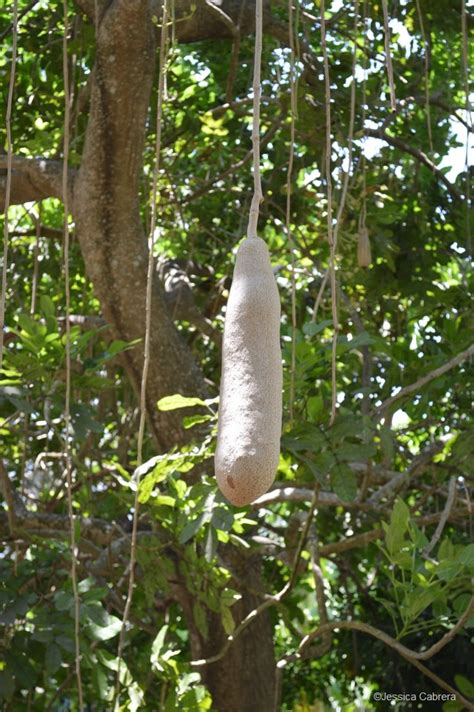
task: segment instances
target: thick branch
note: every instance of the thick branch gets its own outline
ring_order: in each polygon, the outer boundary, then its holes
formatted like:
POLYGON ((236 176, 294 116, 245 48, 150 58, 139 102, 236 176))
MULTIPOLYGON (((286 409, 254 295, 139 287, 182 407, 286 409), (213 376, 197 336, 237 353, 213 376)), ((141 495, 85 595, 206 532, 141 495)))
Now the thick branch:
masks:
MULTIPOLYGON (((268 505, 281 502, 302 502, 311 501, 313 494, 313 490, 306 488, 287 486, 276 487, 260 497, 251 504, 252 509, 259 509, 268 505)), ((342 506, 346 508, 357 508, 363 510, 375 508, 368 504, 354 501, 352 502, 344 502, 336 495, 330 492, 319 492, 317 499, 317 506, 342 506)))
MULTIPOLYGON (((253 33, 255 29, 255 1, 240 2, 241 0, 174 0, 174 11, 176 19, 175 30, 177 40, 181 43, 190 43, 212 39, 231 39, 235 37, 237 25, 240 33, 244 35, 253 33)), ((75 0, 76 5, 94 22, 95 8, 94 0, 75 0)), ((162 10, 162 0, 149 0, 150 11, 156 16, 160 18, 162 10)), ((270 0, 264 0, 265 26, 269 25, 270 15, 270 0)), ((102 15, 107 4, 103 0, 99 0, 98 4, 100 17, 102 15)), ((132 0, 130 7, 135 4, 132 0)))
MULTIPOLYGON (((41 200, 50 197, 62 198, 62 162, 40 158, 31 159, 17 156, 12 161, 12 182, 10 200, 10 205, 21 204, 28 202, 41 200)), ((6 179, 5 171, 6 167, 6 156, 0 154, 0 210, 4 210, 6 179)), ((71 169, 70 174, 70 188, 72 201, 72 189, 75 171, 71 169)))

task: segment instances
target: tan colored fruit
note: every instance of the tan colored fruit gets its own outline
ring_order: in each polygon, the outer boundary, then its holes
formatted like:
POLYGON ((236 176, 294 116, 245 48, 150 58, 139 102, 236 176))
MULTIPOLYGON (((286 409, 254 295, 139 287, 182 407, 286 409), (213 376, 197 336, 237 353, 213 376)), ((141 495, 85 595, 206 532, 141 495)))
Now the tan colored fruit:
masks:
POLYGON ((359 267, 369 267, 372 261, 371 254, 371 247, 367 228, 364 227, 360 229, 358 237, 357 258, 359 267))
POLYGON ((223 340, 221 386, 215 466, 218 485, 225 497, 236 506, 245 506, 266 492, 274 481, 279 459, 282 413, 282 370, 280 340, 280 299, 266 244, 261 238, 251 237, 244 240, 238 249, 232 284, 227 306, 223 340))

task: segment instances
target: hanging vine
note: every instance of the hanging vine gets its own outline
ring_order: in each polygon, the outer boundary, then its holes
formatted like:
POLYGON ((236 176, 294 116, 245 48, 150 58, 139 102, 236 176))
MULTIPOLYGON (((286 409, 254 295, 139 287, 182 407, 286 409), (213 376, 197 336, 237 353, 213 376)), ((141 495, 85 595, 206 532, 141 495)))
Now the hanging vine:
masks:
POLYGON ((71 100, 69 82, 68 38, 69 26, 67 0, 63 0, 64 23, 63 46, 64 117, 63 155, 62 176, 62 188, 64 212, 64 267, 65 301, 65 350, 66 362, 64 419, 65 423, 65 457, 67 504, 70 530, 71 578, 74 602, 74 631, 75 665, 79 703, 79 711, 84 709, 81 669, 80 632, 80 601, 77 574, 77 551, 75 518, 73 508, 73 486, 71 444, 71 325, 69 254, 69 183, 68 179, 69 143, 71 100))
POLYGON ((465 0, 462 0, 462 10, 461 14, 462 20, 462 63, 466 108, 466 149, 465 160, 466 182, 466 199, 465 203, 466 215, 466 243, 468 254, 472 255, 472 238, 471 215, 472 211, 471 188, 471 180, 469 150, 470 135, 473 129, 472 114, 472 110, 470 98, 468 35, 466 4, 465 0))
POLYGON ((7 149, 7 167, 5 197, 4 218, 3 258, 0 303, 0 369, 2 368, 3 358, 4 333, 7 279, 9 236, 9 222, 8 217, 10 204, 10 200, 12 176, 12 164, 13 152, 11 126, 11 122, 17 55, 18 23, 18 0, 14 0, 13 5, 12 34, 12 57, 5 123, 6 127, 7 149))
POLYGON ((432 125, 431 122, 430 97, 430 59, 429 44, 424 25, 422 10, 420 4, 420 0, 416 0, 416 4, 422 38, 424 49, 424 68, 425 108, 427 120, 427 126, 430 152, 433 153, 432 125))
POLYGON ((382 0, 384 28, 384 34, 385 54, 390 96, 390 104, 392 112, 396 110, 396 99, 394 77, 390 43, 391 45, 391 38, 387 0, 382 0))
POLYGON ((137 545, 140 480, 139 469, 143 461, 143 448, 146 418, 146 393, 150 359, 151 323, 153 279, 154 267, 154 252, 156 225, 158 189, 158 180, 160 168, 163 105, 165 93, 165 84, 167 67, 168 33, 168 0, 163 3, 159 62, 155 154, 151 203, 149 250, 147 273, 145 320, 144 356, 140 395, 140 412, 137 445, 137 468, 135 476, 135 488, 127 595, 123 615, 117 654, 118 662, 115 689, 115 709, 119 708, 120 679, 125 635, 133 598, 137 545))
POLYGON ((337 247, 339 231, 345 207, 352 167, 353 149, 353 143, 355 120, 356 94, 356 72, 357 50, 357 44, 356 40, 358 28, 359 0, 355 0, 354 13, 354 37, 352 58, 351 75, 350 112, 348 135, 347 139, 348 145, 348 168, 344 175, 341 193, 334 230, 334 242, 337 247))
MULTIPOLYGON (((370 241, 366 224, 367 210, 366 160, 364 143, 363 143, 361 161, 362 185, 361 207, 359 215, 358 228, 358 263, 360 267, 369 266, 363 262, 362 258, 365 252, 366 263, 371 262, 370 247, 370 241)), ((363 137, 363 142, 365 138, 366 107, 367 95, 367 89, 366 84, 368 71, 366 49, 367 21, 367 0, 364 0, 363 7, 362 33, 363 41, 362 51, 363 63, 362 94, 361 100, 362 104, 361 120, 363 137)))
MULTIPOLYGON (((288 0, 289 26, 290 66, 289 80, 290 84, 290 112, 291 116, 290 127, 290 146, 287 173, 286 227, 287 236, 289 241, 291 261, 291 320, 292 328, 290 385, 289 404, 290 422, 293 422, 293 414, 295 394, 296 350, 296 329, 297 325, 296 312, 296 297, 295 258, 294 243, 291 226, 291 204, 292 180, 294 161, 295 138, 297 111, 297 102, 298 80, 296 74, 296 59, 295 34, 297 38, 298 15, 296 18, 296 29, 293 20, 293 1, 288 0)), ((298 0, 296 0, 296 11, 298 14, 299 6, 298 0)))
POLYGON ((252 144, 253 152, 253 167, 254 191, 251 203, 247 232, 247 237, 256 237, 260 205, 263 199, 263 194, 261 181, 260 160, 260 113, 261 91, 261 66, 262 44, 263 28, 262 30, 263 18, 263 11, 262 0, 256 0, 256 29, 254 59, 253 88, 252 144))
POLYGON ((333 329, 332 352, 331 375, 332 391, 330 425, 334 424, 337 404, 337 357, 338 319, 337 289, 336 270, 336 245, 333 224, 333 199, 331 165, 332 144, 331 131, 331 91, 329 65, 326 36, 325 0, 321 0, 320 12, 321 28, 321 43, 324 67, 325 87, 326 144, 325 153, 325 168, 327 188, 327 220, 328 240, 330 251, 330 259, 329 274, 331 289, 331 298, 333 329))

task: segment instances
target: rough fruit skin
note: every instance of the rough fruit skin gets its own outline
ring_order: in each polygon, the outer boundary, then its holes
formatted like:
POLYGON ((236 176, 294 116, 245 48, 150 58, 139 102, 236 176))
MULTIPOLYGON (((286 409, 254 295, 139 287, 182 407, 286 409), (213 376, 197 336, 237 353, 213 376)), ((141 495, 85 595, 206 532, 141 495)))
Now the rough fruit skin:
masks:
POLYGON ((227 307, 223 340, 221 385, 215 467, 218 486, 226 498, 236 506, 245 506, 266 492, 274 481, 279 459, 282 413, 282 369, 280 339, 280 300, 266 244, 261 238, 252 237, 244 240, 239 247, 227 307))

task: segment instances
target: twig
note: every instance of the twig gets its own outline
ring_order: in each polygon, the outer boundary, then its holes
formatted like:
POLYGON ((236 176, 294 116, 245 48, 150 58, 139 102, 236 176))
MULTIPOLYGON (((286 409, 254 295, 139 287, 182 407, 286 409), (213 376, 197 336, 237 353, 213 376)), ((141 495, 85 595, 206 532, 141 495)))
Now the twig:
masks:
POLYGON ((253 91, 252 141, 253 155, 254 191, 251 204, 247 232, 247 237, 252 238, 257 237, 257 229, 260 204, 263 199, 260 168, 260 109, 261 87, 261 68, 263 25, 263 0, 256 0, 256 15, 255 13, 256 26, 254 60, 253 91))
POLYGON ((231 17, 214 2, 211 0, 205 0, 206 6, 214 13, 218 16, 221 21, 229 30, 232 36, 235 38, 238 36, 238 29, 231 17))
POLYGON ((441 170, 430 160, 428 156, 420 150, 408 144, 399 138, 388 134, 381 129, 375 129, 365 128, 365 135, 371 137, 380 139, 392 146, 406 152, 428 168, 446 187, 451 195, 458 200, 463 201, 464 199, 462 195, 441 170))
MULTIPOLYGON (((140 414, 137 447, 137 464, 139 468, 143 461, 143 447, 146 417, 146 393, 149 367, 150 363, 151 321, 154 264, 154 243, 156 227, 156 222, 158 187, 158 179, 160 167, 160 162, 164 92, 167 67, 166 63, 168 38, 168 0, 164 0, 162 14, 157 107, 155 157, 155 162, 153 178, 150 236, 147 276, 146 295, 144 357, 140 395, 140 414)), ((135 579, 135 570, 137 543, 140 484, 140 477, 137 472, 134 500, 127 597, 124 609, 117 652, 118 662, 114 698, 114 709, 119 710, 120 675, 126 628, 131 609, 135 579)))
POLYGON ((70 301, 69 246, 69 223, 68 186, 69 172, 68 165, 71 98, 69 87, 68 42, 69 23, 68 18, 68 0, 63 0, 64 27, 63 42, 64 122, 63 158, 62 173, 62 187, 64 211, 64 265, 66 336, 65 347, 66 361, 65 396, 65 410, 64 414, 65 428, 65 465, 67 489, 67 504, 70 529, 71 577, 74 600, 74 633, 75 655, 75 669, 77 681, 79 711, 84 709, 81 667, 80 634, 80 601, 77 577, 77 552, 75 519, 73 510, 71 440, 70 438, 71 422, 70 406, 71 402, 71 328, 69 317, 71 308, 70 301))
POLYGON ((368 624, 362 622, 352 621, 346 621, 332 622, 319 626, 317 630, 306 636, 302 640, 298 649, 299 657, 303 653, 304 649, 315 639, 320 636, 326 631, 338 629, 356 630, 371 635, 394 649, 408 659, 412 659, 421 661, 425 661, 431 658, 450 642, 462 628, 468 620, 474 610, 474 595, 470 601, 464 612, 455 625, 439 640, 426 650, 421 652, 414 651, 408 648, 398 641, 382 631, 368 624))
POLYGON ((419 475, 425 470, 427 465, 431 463, 434 456, 440 452, 444 447, 443 441, 436 441, 427 447, 414 457, 409 467, 406 471, 395 473, 388 481, 372 494, 368 501, 369 504, 378 505, 384 499, 391 496, 413 477, 419 475))
POLYGON ((452 476, 450 479, 448 489, 448 494, 444 510, 432 538, 423 551, 423 556, 428 557, 441 537, 445 526, 448 520, 456 498, 456 477, 452 476))
POLYGON ((399 392, 387 399, 379 406, 375 410, 375 414, 380 416, 397 401, 419 390, 428 383, 443 375, 450 370, 456 367, 468 359, 474 356, 474 344, 471 344, 467 349, 461 352, 444 364, 423 376, 415 382, 401 389, 399 392))
POLYGON ((319 289, 318 292, 317 297, 315 301, 311 318, 311 322, 314 323, 316 322, 317 315, 319 308, 325 289, 328 280, 329 274, 329 270, 326 270, 319 289))
POLYGON ((12 175, 12 169, 13 149, 12 144, 11 121, 12 108, 15 79, 17 55, 18 23, 18 0, 14 0, 13 4, 12 43, 12 57, 5 123, 6 125, 7 149, 7 168, 6 183, 4 205, 4 232, 2 273, 0 303, 0 369, 2 368, 3 358, 4 332, 7 277, 9 239, 9 224, 8 217, 10 202, 12 175))
MULTIPOLYGON (((313 524, 314 533, 312 545, 310 549, 311 557, 311 563, 315 585, 317 603, 320 623, 323 625, 327 624, 329 621, 326 604, 326 598, 324 588, 324 581, 321 568, 320 554, 317 535, 313 524)), ((320 654, 324 654, 331 646, 332 639, 331 630, 327 635, 323 635, 323 647, 320 654)))

